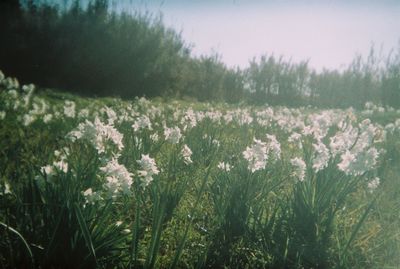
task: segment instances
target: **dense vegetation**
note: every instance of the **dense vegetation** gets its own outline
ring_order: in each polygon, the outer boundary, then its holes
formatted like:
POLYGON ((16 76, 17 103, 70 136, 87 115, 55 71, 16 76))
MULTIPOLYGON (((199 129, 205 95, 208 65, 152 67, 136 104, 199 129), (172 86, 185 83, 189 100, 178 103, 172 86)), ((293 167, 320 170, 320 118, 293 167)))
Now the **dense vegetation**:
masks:
POLYGON ((299 268, 395 268, 399 265, 400 237, 400 195, 400 110, 380 107, 368 102, 364 110, 320 110, 305 108, 233 106, 183 102, 139 99, 128 101, 112 98, 89 99, 19 84, 16 79, 6 78, 0 73, 0 267, 6 268, 299 268))
POLYGON ((0 67, 7 76, 0 72, 0 268, 311 268, 397 268, 400 263, 400 165, 400 51, 383 61, 372 51, 367 59, 358 58, 344 71, 313 72, 306 63, 292 63, 270 55, 251 60, 246 70, 227 68, 216 55, 193 58, 189 47, 174 30, 167 29, 160 18, 149 15, 110 12, 106 0, 91 1, 86 8, 77 0, 65 9, 32 1, 5 0, 0 2, 0 67))
POLYGON ((165 28, 160 17, 147 14, 133 14, 111 11, 106 0, 90 1, 87 7, 76 1, 63 9, 54 5, 42 4, 38 1, 3 0, 0 4, 0 30, 2 38, 0 45, 0 68, 9 75, 17 77, 23 82, 94 96, 146 97, 163 96, 188 97, 203 101, 217 100, 238 103, 243 101, 253 104, 268 104, 296 106, 303 105, 310 105, 322 107, 352 107, 362 108, 367 101, 373 101, 384 106, 400 107, 400 51, 395 51, 385 59, 375 53, 373 48, 367 60, 357 56, 352 64, 343 71, 327 70, 318 73, 308 67, 307 62, 293 63, 272 55, 267 55, 250 61, 250 67, 243 70, 228 68, 220 60, 218 55, 204 56, 197 58, 191 56, 189 47, 175 30, 165 28))

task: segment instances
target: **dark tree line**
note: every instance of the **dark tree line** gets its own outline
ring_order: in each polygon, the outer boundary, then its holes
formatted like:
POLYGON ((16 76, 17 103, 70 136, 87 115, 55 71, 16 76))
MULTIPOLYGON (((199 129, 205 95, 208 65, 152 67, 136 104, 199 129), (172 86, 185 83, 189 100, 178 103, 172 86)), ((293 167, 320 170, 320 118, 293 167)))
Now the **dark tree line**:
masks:
POLYGON ((136 14, 131 16, 125 13, 119 14, 108 12, 108 3, 104 0, 97 0, 89 3, 84 9, 79 1, 75 1, 69 9, 62 11, 58 7, 47 5, 39 5, 30 0, 26 5, 22 5, 17 1, 2 2, 0 9, 3 20, 0 31, 5 38, 0 45, 0 68, 24 81, 30 81, 43 86, 57 88, 74 91, 86 94, 105 95, 118 95, 126 97, 140 95, 154 96, 159 95, 161 91, 170 91, 175 89, 181 73, 182 63, 188 56, 189 51, 180 37, 176 32, 163 26, 161 19, 146 15, 136 14))
POLYGON ((374 54, 373 49, 367 59, 357 57, 347 69, 341 71, 333 70, 325 70, 318 73, 308 67, 307 61, 295 63, 270 55, 251 60, 248 69, 234 69, 226 67, 217 55, 197 57, 191 56, 190 48, 176 31, 165 27, 160 16, 136 13, 132 14, 110 11, 107 0, 93 0, 85 7, 78 0, 63 9, 54 5, 42 4, 35 1, 2 0, 0 4, 0 69, 8 75, 17 77, 24 83, 34 83, 40 86, 55 88, 87 95, 133 97, 142 95, 149 97, 159 96, 190 97, 202 101, 226 101, 231 103, 246 102, 254 104, 264 104, 297 106, 302 105, 312 105, 324 107, 361 107, 368 101, 400 108, 400 51, 394 53, 386 59, 382 59, 374 54))

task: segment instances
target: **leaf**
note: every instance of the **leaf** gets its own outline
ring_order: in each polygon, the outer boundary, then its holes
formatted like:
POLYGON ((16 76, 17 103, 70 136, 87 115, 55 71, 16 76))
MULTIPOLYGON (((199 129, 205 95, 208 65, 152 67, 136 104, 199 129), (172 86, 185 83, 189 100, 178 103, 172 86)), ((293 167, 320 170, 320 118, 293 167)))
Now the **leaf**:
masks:
POLYGON ((23 242, 24 246, 25 246, 30 258, 31 258, 32 266, 33 268, 34 266, 34 257, 32 252, 27 242, 24 238, 19 232, 8 225, 2 222, 0 222, 0 225, 4 227, 6 229, 13 233, 23 242))
POLYGON ((83 216, 79 206, 78 204, 74 204, 75 213, 82 233, 84 237, 85 241, 90 253, 93 257, 95 260, 97 266, 98 266, 98 262, 96 256, 95 251, 91 237, 89 230, 86 224, 86 222, 83 216))

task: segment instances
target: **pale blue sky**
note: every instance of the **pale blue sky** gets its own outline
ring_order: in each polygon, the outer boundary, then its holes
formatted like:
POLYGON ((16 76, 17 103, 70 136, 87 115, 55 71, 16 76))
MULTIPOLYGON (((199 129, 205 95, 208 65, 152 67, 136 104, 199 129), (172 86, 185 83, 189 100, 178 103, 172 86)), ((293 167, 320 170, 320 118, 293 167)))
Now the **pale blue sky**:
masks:
POLYGON ((193 45, 193 55, 199 55, 217 52, 222 56, 222 60, 229 66, 235 66, 246 67, 252 57, 264 54, 274 54, 296 62, 309 59, 310 66, 318 70, 339 68, 349 64, 356 54, 367 55, 372 44, 385 55, 392 49, 399 49, 400 31, 400 0, 363 1, 349 0, 313 1, 309 0, 285 1, 271 0, 267 1, 257 0, 121 0, 115 2, 122 6, 127 11, 136 9, 158 13, 163 13, 165 24, 182 32, 182 36, 185 41, 193 45))
POLYGON ((324 67, 329 69, 338 68, 348 65, 357 53, 367 55, 372 44, 385 55, 392 48, 397 49, 400 36, 400 1, 302 1, 220 0, 185 1, 171 0, 135 1, 125 0, 126 8, 130 5, 132 9, 138 9, 164 13, 164 22, 169 26, 182 31, 183 38, 189 43, 193 44, 193 55, 209 54, 214 51, 220 53, 223 61, 229 66, 247 67, 250 58, 266 53, 280 56, 297 61, 309 59, 310 66, 318 70, 324 67))

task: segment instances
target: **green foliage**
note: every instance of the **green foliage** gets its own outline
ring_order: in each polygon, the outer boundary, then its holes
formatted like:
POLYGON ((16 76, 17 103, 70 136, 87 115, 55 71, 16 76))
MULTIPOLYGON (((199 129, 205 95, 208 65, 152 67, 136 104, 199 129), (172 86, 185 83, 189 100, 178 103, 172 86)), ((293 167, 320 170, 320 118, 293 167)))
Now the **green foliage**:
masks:
MULTIPOLYGON (((5 22, 0 25, 0 30, 5 36, 5 41, 0 44, 0 68, 15 76, 48 87, 67 89, 83 94, 110 96, 154 96, 159 95, 164 91, 175 89, 182 62, 187 56, 187 48, 177 33, 163 26, 161 18, 148 15, 121 13, 123 14, 109 13, 108 6, 108 1, 90 1, 85 10, 78 0, 67 10, 61 11, 57 7, 44 4, 31 4, 24 8, 15 9, 19 16, 6 16, 5 22)), ((5 12, 9 15, 10 10, 1 8, 1 12, 5 12)), ((5 8, 9 6, 4 3, 5 8)))
POLYGON ((108 0, 91 0, 86 7, 79 1, 75 1, 65 9, 38 1, 28 1, 22 6, 18 0, 9 0, 0 2, 0 30, 2 37, 0 44, 0 69, 24 82, 33 82, 44 87, 51 87, 91 96, 117 96, 128 98, 139 96, 153 97, 158 96, 196 99, 200 101, 225 101, 229 103, 245 102, 258 105, 267 103, 271 105, 302 106, 310 105, 325 108, 343 108, 350 107, 363 108, 366 102, 378 103, 384 106, 400 108, 400 53, 399 48, 385 59, 372 48, 367 58, 357 56, 350 65, 340 70, 325 70, 317 72, 310 68, 307 61, 294 63, 281 57, 266 54, 257 59, 250 60, 248 69, 228 68, 217 54, 192 57, 190 48, 176 31, 164 26, 161 15, 157 16, 147 13, 143 14, 138 12, 131 13, 111 11, 108 0))

